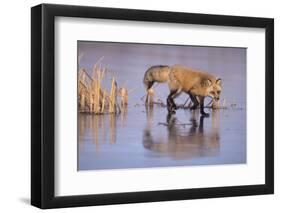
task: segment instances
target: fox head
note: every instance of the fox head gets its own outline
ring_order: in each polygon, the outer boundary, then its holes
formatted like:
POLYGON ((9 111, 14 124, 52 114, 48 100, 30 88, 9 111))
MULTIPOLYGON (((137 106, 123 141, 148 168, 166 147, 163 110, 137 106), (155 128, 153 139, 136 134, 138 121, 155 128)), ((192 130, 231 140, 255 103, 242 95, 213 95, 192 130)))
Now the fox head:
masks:
POLYGON ((202 82, 202 86, 206 87, 206 94, 207 92, 206 96, 207 96, 215 100, 215 101, 219 101, 222 87, 222 83, 220 78, 219 78, 214 81, 209 80, 211 79, 206 79, 202 82))

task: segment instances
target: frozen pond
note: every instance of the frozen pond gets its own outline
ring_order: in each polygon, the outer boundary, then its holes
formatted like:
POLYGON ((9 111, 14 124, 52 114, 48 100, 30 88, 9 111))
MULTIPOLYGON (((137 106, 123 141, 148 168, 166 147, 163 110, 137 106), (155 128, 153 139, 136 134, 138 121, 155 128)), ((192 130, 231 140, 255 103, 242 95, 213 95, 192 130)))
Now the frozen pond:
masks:
POLYGON ((135 108, 129 108, 127 113, 121 114, 119 116, 111 115, 105 115, 99 116, 84 114, 79 114, 79 170, 105 169, 128 168, 137 168, 171 166, 227 164, 246 163, 246 124, 244 120, 245 114, 245 110, 238 109, 218 110, 210 111, 210 117, 200 117, 199 110, 191 112, 188 110, 178 110, 176 115, 168 116, 165 108, 155 107, 147 109, 144 106, 135 108))

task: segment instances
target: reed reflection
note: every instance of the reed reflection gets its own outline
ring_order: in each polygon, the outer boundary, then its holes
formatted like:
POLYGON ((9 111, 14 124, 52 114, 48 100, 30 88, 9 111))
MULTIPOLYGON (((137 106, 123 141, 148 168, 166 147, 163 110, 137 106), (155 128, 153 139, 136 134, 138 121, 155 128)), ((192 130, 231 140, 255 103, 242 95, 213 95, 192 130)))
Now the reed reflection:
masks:
POLYGON ((211 116, 211 124, 206 128, 204 125, 205 119, 210 119, 203 116, 200 116, 198 111, 191 112, 191 117, 189 123, 181 123, 176 115, 168 114, 166 118, 166 123, 158 123, 163 126, 167 129, 167 137, 163 137, 163 135, 159 135, 157 129, 150 128, 152 127, 151 120, 153 120, 153 108, 149 108, 147 111, 147 123, 146 127, 143 132, 143 146, 147 149, 153 152, 158 153, 177 159, 185 159, 199 157, 215 156, 219 155, 220 142, 219 127, 220 118, 219 117, 219 113, 214 109, 211 116))
POLYGON ((127 114, 127 110, 123 110, 120 114, 116 115, 116 114, 94 115, 89 114, 85 113, 80 113, 78 117, 78 122, 79 144, 80 148, 83 148, 83 145, 86 140, 91 140, 92 143, 95 144, 95 150, 99 152, 100 145, 103 144, 109 143, 110 144, 115 144, 117 139, 117 128, 121 128, 125 126, 127 114))

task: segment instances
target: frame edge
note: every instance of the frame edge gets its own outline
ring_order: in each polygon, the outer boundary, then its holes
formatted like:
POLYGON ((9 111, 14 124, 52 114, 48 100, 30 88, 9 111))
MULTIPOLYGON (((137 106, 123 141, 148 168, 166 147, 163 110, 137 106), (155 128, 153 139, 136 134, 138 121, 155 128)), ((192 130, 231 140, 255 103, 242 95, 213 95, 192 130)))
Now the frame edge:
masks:
POLYGON ((41 81, 42 73, 41 66, 42 38, 42 5, 38 5, 31 8, 31 205, 41 208, 42 202, 42 177, 41 172, 42 168, 41 161, 42 157, 41 150, 41 85, 42 87, 41 81))
POLYGON ((265 118, 266 123, 265 127, 266 131, 265 142, 266 143, 265 152, 266 161, 265 164, 265 182, 267 189, 270 194, 274 194, 274 19, 268 19, 267 26, 266 24, 265 30, 266 42, 265 40, 266 47, 265 70, 266 74, 265 74, 266 104, 265 109, 266 107, 266 114, 265 118))
MULTIPOLYGON (((54 152, 54 141, 48 141, 54 137, 54 125, 53 121, 54 111, 53 107, 54 103, 54 80, 54 71, 48 69, 54 65, 52 59, 53 55, 53 17, 59 14, 70 15, 75 7, 83 8, 85 10, 86 7, 45 4, 41 4, 31 8, 31 204, 42 209, 81 206, 146 202, 206 198, 213 198, 233 196, 242 196, 274 193, 274 152, 273 148, 274 144, 274 110, 274 81, 274 20, 267 18, 251 18, 250 22, 244 23, 244 17, 236 17, 216 15, 211 15, 216 22, 221 17, 230 17, 226 21, 218 23, 217 25, 227 25, 235 19, 242 21, 241 25, 248 25, 251 27, 262 27, 266 29, 266 101, 266 159, 266 180, 265 185, 245 187, 243 191, 240 187, 234 188, 223 187, 214 193, 213 189, 200 189, 197 191, 191 190, 184 196, 179 196, 183 191, 166 192, 158 198, 150 199, 160 191, 140 193, 136 194, 132 193, 130 199, 124 197, 126 193, 117 194, 120 198, 114 198, 116 195, 111 194, 113 200, 109 200, 102 195, 98 197, 93 195, 58 197, 54 197, 54 170, 54 152), (66 12, 61 10, 65 7, 69 8, 66 12), (177 196, 171 199, 171 195, 177 196), (50 21, 46 18, 52 18, 50 21), (46 44, 52 44, 50 47, 46 44), (47 102, 50 108, 47 108, 47 102), (246 190, 252 190, 250 193, 246 190), (202 190, 205 190, 202 195, 202 190)), ((195 15, 204 17, 205 22, 196 24, 207 24, 205 13, 195 15)), ((176 15, 181 13, 167 12, 171 15, 176 15)), ((130 17, 126 15, 121 15, 121 19, 130 17)), ((126 9, 121 9, 115 8, 113 10, 118 10, 129 11, 126 9)), ((195 14, 191 14, 188 19, 192 18, 195 14)), ((163 11, 158 12, 159 15, 163 15, 163 11)), ((98 8, 100 13, 103 8, 98 8)), ((146 13, 157 11, 147 11, 146 13)), ((188 21, 184 18, 183 22, 188 21)), ((137 10, 141 13, 144 11, 137 10)), ((130 9, 131 12, 136 11, 130 9)), ((134 16, 131 20, 135 20, 134 16)), ((121 14, 117 13, 115 16, 121 14)), ((108 8, 105 10, 113 9, 108 8)))

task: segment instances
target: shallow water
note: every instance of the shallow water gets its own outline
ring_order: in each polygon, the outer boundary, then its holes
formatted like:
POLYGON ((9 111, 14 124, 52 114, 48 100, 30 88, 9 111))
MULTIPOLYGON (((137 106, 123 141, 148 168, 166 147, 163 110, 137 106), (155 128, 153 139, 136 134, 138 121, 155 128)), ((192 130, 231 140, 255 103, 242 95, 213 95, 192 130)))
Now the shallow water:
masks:
MULTIPOLYGON (((101 42, 78 42, 78 69, 85 68, 90 75, 93 65, 102 58, 101 65, 107 67, 110 71, 102 83, 103 87, 107 87, 113 75, 119 86, 124 86, 132 91, 129 95, 129 104, 126 112, 119 115, 94 115, 78 113, 78 170, 107 169, 136 168, 174 166, 227 164, 235 164, 246 163, 246 56, 247 52, 245 48, 207 47, 163 45, 136 44, 101 42), (210 111, 210 117, 200 117, 198 110, 193 112, 187 110, 179 109, 175 115, 168 117, 166 108, 156 106, 146 109, 141 99, 145 93, 142 81, 144 73, 151 65, 166 65, 178 64, 206 71, 222 79, 222 89, 221 100, 225 99, 228 104, 234 101, 237 106, 232 108, 210 111)), ((155 85, 155 100, 165 101, 169 93, 166 83, 155 85)), ((183 104, 187 97, 183 94, 176 99, 177 104, 183 104)))
POLYGON ((128 111, 117 116, 113 115, 101 115, 79 114, 79 170, 106 169, 136 168, 199 165, 232 164, 246 163, 246 129, 244 120, 245 114, 245 110, 241 109, 215 110, 209 110, 210 117, 204 117, 200 116, 199 111, 190 112, 189 110, 178 110, 176 114, 171 116, 167 115, 166 109, 161 107, 146 108, 143 106, 128 108, 128 111))

